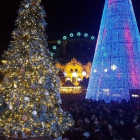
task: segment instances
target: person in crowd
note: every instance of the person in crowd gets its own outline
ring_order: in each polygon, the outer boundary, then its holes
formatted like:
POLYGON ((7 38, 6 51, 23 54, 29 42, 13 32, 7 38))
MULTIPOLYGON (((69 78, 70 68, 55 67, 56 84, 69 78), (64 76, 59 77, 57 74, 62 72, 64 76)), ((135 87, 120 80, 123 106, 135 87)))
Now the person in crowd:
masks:
POLYGON ((121 103, 120 103, 116 101, 112 101, 111 103, 106 103, 103 101, 98 101, 86 100, 85 98, 85 94, 83 93, 81 94, 62 94, 61 96, 63 104, 62 105, 63 110, 71 113, 75 122, 74 126, 69 131, 65 132, 63 136, 63 140, 140 140, 140 101, 138 100, 134 102, 132 101, 127 102, 123 100, 121 103))

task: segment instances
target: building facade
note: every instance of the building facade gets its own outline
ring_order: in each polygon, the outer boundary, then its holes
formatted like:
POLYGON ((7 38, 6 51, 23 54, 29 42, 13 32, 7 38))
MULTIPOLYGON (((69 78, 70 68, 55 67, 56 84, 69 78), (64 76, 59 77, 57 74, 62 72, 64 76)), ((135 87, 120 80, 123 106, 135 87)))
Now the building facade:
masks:
POLYGON ((80 81, 82 81, 84 77, 89 78, 92 64, 91 62, 86 63, 88 64, 83 64, 77 61, 78 60, 74 58, 72 59, 71 60, 71 61, 63 65, 64 64, 56 63, 56 67, 60 69, 64 74, 65 78, 65 81, 69 80, 76 86, 78 86, 80 81))

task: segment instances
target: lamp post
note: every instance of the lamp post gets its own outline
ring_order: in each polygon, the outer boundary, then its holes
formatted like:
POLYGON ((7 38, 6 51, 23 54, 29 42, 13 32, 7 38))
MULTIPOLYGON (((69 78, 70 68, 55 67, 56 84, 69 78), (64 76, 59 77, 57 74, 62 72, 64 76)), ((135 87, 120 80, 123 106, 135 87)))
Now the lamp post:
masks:
POLYGON ((71 78, 67 77, 67 81, 70 81, 70 79, 71 78))
POLYGON ((84 77, 87 75, 86 71, 83 71, 82 74, 84 77))
POLYGON ((81 81, 81 77, 78 77, 77 81, 78 80, 79 83, 81 81))
POLYGON ((77 77, 78 74, 75 72, 73 72, 72 75, 73 77, 77 77))

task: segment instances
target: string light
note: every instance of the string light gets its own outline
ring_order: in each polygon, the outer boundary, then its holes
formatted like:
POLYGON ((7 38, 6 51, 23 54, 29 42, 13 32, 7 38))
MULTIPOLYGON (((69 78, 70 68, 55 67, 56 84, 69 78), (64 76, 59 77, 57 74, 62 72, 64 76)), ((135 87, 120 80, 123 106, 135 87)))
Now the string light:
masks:
POLYGON ((70 37, 73 37, 75 35, 72 33, 70 33, 70 37))
POLYGON ((78 31, 77 36, 81 36, 81 33, 79 32, 78 31))
POLYGON ((61 41, 59 40, 56 42, 59 44, 61 44, 61 41))
POLYGON ((63 36, 63 40, 66 40, 67 38, 67 36, 63 36))
POLYGON ((86 33, 83 35, 86 37, 88 37, 88 34, 86 33))

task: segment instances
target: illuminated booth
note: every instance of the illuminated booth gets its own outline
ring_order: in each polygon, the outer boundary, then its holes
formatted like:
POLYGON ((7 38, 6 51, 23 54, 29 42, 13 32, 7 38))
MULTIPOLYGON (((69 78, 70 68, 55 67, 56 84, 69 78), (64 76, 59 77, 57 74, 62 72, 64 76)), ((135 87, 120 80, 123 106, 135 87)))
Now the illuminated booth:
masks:
POLYGON ((82 87, 80 86, 76 86, 69 80, 67 80, 60 88, 60 93, 73 94, 78 94, 82 92, 82 87))

